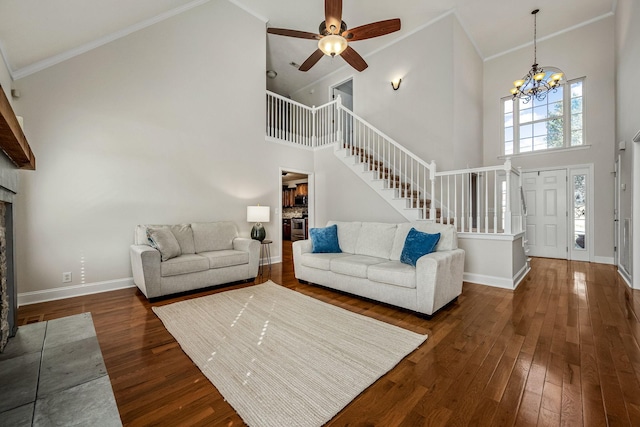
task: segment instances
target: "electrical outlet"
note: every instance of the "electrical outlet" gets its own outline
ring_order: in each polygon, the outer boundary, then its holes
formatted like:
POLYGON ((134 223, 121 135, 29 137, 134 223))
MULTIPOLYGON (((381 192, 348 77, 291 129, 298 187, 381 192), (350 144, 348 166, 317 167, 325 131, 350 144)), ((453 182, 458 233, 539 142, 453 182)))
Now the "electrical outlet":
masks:
POLYGON ((62 277, 62 282, 64 283, 68 283, 72 281, 72 273, 70 272, 63 272, 62 277))

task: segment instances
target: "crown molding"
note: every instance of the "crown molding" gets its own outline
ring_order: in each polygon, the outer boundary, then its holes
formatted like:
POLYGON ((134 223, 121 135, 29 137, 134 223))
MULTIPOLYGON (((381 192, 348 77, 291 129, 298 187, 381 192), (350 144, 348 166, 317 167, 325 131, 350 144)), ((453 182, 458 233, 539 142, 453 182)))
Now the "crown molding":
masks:
POLYGON ((8 58, 5 51, 4 46, 0 40, 0 56, 1 56, 7 70, 13 82, 14 79, 15 81, 14 74, 14 73, 9 64, 8 58))
MULTIPOLYGON (((537 42, 548 40, 582 27, 587 26, 594 23, 607 18, 614 16, 614 12, 612 11, 607 13, 567 28, 543 37, 537 38, 537 42)), ((497 54, 495 54, 485 58, 484 61, 486 62, 511 53, 524 48, 527 48, 533 45, 533 41, 515 47, 507 50, 497 54)))
POLYGON ((237 1, 238 0, 226 0, 228 1, 256 18, 266 24, 269 20, 269 19, 261 15, 237 1))
MULTIPOLYGON (((211 0, 195 0, 176 8, 168 11, 143 21, 85 44, 37 62, 14 71, 12 75, 13 80, 21 79, 55 65, 109 43, 180 14, 209 2, 211 0)), ((3 56, 6 64, 7 62, 3 51, 3 56)))
POLYGON ((482 61, 484 61, 484 56, 480 49, 475 40, 472 36, 466 25, 462 19, 461 18, 456 9, 455 8, 454 12, 453 12, 459 23, 466 35, 469 40, 473 46, 476 52, 482 61))

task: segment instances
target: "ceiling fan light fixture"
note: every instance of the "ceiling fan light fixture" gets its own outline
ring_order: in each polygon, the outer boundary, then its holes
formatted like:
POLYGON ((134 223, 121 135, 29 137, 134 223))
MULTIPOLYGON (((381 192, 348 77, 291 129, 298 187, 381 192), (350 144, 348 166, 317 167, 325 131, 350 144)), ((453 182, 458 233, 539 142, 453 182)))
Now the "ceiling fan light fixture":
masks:
POLYGON ((348 44, 346 39, 339 35, 332 34, 321 38, 318 43, 318 47, 325 55, 332 56, 339 55, 346 49, 348 44))

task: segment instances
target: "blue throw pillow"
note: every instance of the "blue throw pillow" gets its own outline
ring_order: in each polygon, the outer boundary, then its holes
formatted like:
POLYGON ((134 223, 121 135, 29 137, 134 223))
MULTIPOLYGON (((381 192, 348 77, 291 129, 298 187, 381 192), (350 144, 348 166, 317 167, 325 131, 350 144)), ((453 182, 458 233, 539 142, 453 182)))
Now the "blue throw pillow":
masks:
POLYGON ((311 228, 309 231, 312 243, 312 253, 340 253, 342 252, 339 246, 337 231, 337 225, 335 225, 323 228, 311 228))
POLYGON ((403 263, 415 266, 419 258, 434 251, 440 238, 440 233, 431 234, 418 231, 414 228, 411 228, 406 238, 400 260, 403 263))

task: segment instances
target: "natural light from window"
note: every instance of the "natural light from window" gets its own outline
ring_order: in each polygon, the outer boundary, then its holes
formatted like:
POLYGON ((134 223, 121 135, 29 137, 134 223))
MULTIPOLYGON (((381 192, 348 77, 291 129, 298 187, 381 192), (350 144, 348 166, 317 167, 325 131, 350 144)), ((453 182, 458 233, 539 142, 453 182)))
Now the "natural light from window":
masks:
POLYGON ((504 155, 510 155, 584 145, 583 118, 584 103, 583 98, 583 86, 584 78, 570 81, 554 90, 550 91, 542 101, 534 98, 527 102, 521 99, 517 100, 507 97, 502 99, 503 115, 502 138, 504 155))

